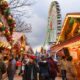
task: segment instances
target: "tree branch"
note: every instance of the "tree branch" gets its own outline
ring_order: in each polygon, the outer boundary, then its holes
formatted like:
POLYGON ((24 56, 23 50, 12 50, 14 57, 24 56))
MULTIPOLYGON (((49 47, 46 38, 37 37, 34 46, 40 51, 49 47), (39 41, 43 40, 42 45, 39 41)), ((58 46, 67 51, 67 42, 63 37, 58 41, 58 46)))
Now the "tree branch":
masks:
POLYGON ((26 10, 27 8, 26 8, 27 6, 31 6, 35 4, 35 0, 33 1, 31 0, 31 1, 30 0, 10 0, 9 5, 10 5, 10 9, 11 9, 13 15, 14 15, 14 17, 16 19, 16 31, 18 31, 18 32, 31 32, 32 27, 31 27, 31 24, 28 23, 26 23, 26 21, 24 20, 24 17, 29 18, 30 16, 28 16, 28 14, 26 13, 28 11, 26 10), (26 15, 27 14, 27 15, 26 15))

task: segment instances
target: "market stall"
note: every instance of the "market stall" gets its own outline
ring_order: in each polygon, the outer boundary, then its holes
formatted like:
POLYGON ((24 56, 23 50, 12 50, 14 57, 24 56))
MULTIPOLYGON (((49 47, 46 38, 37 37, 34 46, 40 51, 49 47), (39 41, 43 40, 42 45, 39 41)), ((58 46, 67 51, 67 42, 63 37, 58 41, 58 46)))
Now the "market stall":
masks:
POLYGON ((30 45, 26 45, 25 48, 25 53, 23 54, 34 54, 32 47, 30 45))
MULTIPOLYGON (((7 52, 8 50, 7 49, 9 49, 9 51, 11 50, 12 47, 13 40, 12 40, 12 35, 16 26, 16 24, 14 19, 12 15, 10 12, 10 8, 8 2, 6 0, 0 0, 0 45, 2 47, 5 49, 3 51, 1 51, 1 53, 7 52), (6 48, 6 49, 5 48, 6 48), (5 51, 6 50, 6 51, 5 51)), ((9 52, 8 53, 9 53, 9 52)))
POLYGON ((6 64, 7 67, 8 60, 10 53, 11 45, 10 44, 5 37, 6 36, 0 36, 0 54, 4 55, 3 56, 3 59, 6 64))
POLYGON ((18 52, 24 53, 25 49, 25 40, 26 42, 24 34, 20 33, 16 33, 15 30, 16 26, 16 22, 12 14, 11 15, 10 7, 7 1, 8 0, 0 0, 0 55, 1 53, 3 57, 2 57, 5 63, 6 63, 6 68, 7 66, 6 60, 7 61, 9 61, 10 57, 10 56, 14 55, 12 56, 16 56, 16 53, 20 53, 18 52))
POLYGON ((19 32, 13 32, 12 38, 13 40, 12 50, 13 50, 15 57, 17 55, 24 54, 26 45, 26 39, 24 34, 19 32))
POLYGON ((68 57, 69 55, 72 56, 73 58, 73 62, 75 66, 76 67, 78 80, 80 80, 80 13, 70 13, 66 15, 63 25, 60 35, 56 44, 51 46, 51 50, 52 52, 56 52, 60 55, 58 56, 63 56, 59 54, 61 53, 59 51, 63 50, 62 51, 64 52, 65 56, 67 52, 68 51, 69 54, 67 54, 68 57), (66 48, 67 50, 67 51, 66 51, 63 49, 66 48))

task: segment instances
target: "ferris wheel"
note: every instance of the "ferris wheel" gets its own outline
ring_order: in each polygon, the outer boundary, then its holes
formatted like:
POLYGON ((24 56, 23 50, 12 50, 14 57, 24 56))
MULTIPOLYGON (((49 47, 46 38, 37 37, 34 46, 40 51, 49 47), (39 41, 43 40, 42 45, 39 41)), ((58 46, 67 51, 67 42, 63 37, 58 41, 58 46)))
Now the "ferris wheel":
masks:
POLYGON ((57 1, 53 1, 50 6, 48 19, 48 23, 47 32, 44 44, 44 48, 45 46, 46 45, 55 44, 58 37, 60 33, 61 29, 62 22, 61 15, 61 10, 58 2, 57 1))

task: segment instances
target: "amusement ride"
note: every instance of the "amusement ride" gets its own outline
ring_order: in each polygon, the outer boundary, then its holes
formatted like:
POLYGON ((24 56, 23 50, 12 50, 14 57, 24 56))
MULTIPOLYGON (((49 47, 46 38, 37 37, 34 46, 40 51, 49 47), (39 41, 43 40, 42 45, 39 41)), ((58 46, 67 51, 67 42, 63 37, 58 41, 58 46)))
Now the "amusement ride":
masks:
POLYGON ((48 48, 51 44, 55 44, 58 37, 60 33, 62 24, 61 11, 59 3, 57 1, 53 1, 50 6, 48 18, 48 21, 47 32, 45 40, 43 46, 44 49, 48 49, 48 48))

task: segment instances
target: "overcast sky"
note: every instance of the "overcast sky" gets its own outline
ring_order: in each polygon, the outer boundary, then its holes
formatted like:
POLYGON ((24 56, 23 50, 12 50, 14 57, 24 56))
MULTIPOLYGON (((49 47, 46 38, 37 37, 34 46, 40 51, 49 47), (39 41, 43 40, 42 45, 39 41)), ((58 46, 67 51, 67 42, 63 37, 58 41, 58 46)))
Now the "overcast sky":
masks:
MULTIPOLYGON (((29 8, 30 11, 31 9, 31 13, 29 14, 31 14, 31 18, 27 19, 27 22, 30 23, 31 23, 32 27, 32 33, 27 33, 26 35, 28 39, 28 41, 33 48, 35 48, 39 46, 43 45, 44 42, 47 29, 48 19, 48 13, 50 5, 51 2, 55 0, 36 0, 37 2, 37 3, 29 8)), ((80 12, 80 0, 57 0, 60 5, 61 10, 62 20, 64 20, 64 18, 66 14, 66 13, 75 12, 80 12)))
MULTIPOLYGON (((29 42, 31 46, 35 48, 36 47, 42 45, 45 39, 46 29, 47 31, 48 17, 48 12, 50 5, 51 2, 55 0, 37 0, 37 2, 34 6, 30 7, 32 8, 32 15, 30 19, 27 20, 32 24, 32 33, 27 34, 28 38, 28 42, 29 42)), ((64 19, 65 15, 67 14, 65 13, 76 12, 80 12, 80 0, 56 0, 59 2, 61 9, 62 19, 64 19)))

